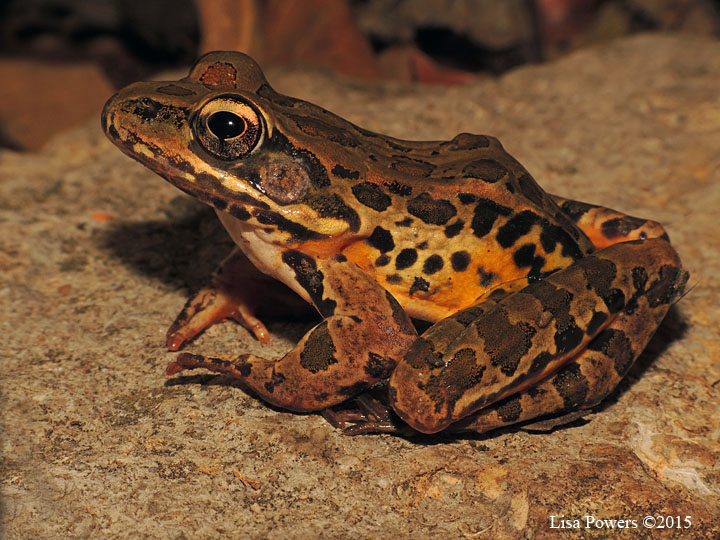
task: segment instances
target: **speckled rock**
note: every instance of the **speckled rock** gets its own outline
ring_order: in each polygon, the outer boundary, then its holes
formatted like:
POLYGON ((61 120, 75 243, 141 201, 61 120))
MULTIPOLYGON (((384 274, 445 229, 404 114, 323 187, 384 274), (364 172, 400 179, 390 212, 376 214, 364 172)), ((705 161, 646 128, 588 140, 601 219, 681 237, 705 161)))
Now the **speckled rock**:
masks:
MULTIPOLYGON (((345 437, 317 415, 293 414, 269 407, 218 376, 195 374, 166 381, 162 370, 175 355, 164 350, 163 334, 191 290, 199 287, 230 245, 212 213, 118 152, 93 124, 54 139, 40 155, 0 153, 0 378, 2 382, 2 526, 6 538, 496 538, 616 538, 618 522, 585 528, 585 517, 627 521, 621 538, 718 538, 720 508, 720 307, 720 236, 716 214, 720 204, 720 43, 644 36, 575 54, 553 65, 522 68, 499 80, 449 89, 363 85, 301 72, 269 73, 279 90, 313 100, 368 128, 411 138, 449 138, 461 131, 496 134, 548 190, 663 221, 692 276, 689 292, 674 308, 621 387, 588 419, 541 435, 511 428, 482 436, 409 439, 387 435, 345 437), (680 516, 682 529, 644 529, 644 516, 680 516), (564 521, 581 529, 552 529, 564 521)), ((273 319, 273 344, 264 347, 233 323, 214 326, 187 349, 224 355, 244 351, 274 354, 287 350, 312 323, 273 319)))

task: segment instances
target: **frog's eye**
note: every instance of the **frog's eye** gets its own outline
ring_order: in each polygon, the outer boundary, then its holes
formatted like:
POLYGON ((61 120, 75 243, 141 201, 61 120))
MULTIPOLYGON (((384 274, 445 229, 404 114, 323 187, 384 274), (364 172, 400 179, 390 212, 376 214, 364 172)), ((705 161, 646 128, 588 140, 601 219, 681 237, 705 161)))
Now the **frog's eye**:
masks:
POLYGON ((262 117, 252 105, 239 98, 228 96, 222 96, 205 104, 199 112, 194 123, 195 133, 198 141, 205 150, 217 158, 224 160, 237 160, 245 157, 261 144, 263 138, 264 126, 262 117))

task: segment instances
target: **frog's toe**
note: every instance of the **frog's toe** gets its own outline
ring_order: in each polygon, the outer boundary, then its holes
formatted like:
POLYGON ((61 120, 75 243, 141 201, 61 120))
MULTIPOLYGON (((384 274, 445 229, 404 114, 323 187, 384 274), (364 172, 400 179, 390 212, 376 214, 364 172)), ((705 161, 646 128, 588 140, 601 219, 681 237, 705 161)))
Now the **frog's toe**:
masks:
POLYGON ((348 404, 344 403, 339 406, 326 408, 322 412, 323 417, 334 427, 341 430, 346 435, 355 435, 377 433, 395 433, 407 435, 418 434, 412 428, 400 420, 394 412, 384 403, 373 395, 373 388, 357 396, 348 404))
POLYGON ((254 314, 253 310, 247 304, 236 305, 235 311, 232 315, 232 318, 241 324, 251 332, 252 332, 256 339, 262 343, 266 344, 270 342, 270 334, 265 325, 254 314))
POLYGON ((226 299, 216 289, 205 288, 188 300, 170 327, 167 332, 167 345, 170 350, 178 350, 183 344, 196 336, 208 327, 228 317, 230 312, 226 299))
POLYGON ((365 421, 367 418, 366 414, 358 410, 338 410, 332 406, 321 411, 323 418, 336 429, 345 430, 348 428, 348 424, 353 424, 365 421))
POLYGON ((396 417, 378 417, 362 408, 358 409, 343 409, 327 408, 322 411, 322 415, 326 421, 336 428, 342 431, 343 434, 352 436, 356 435, 378 433, 396 433, 409 435, 418 433, 396 417))
POLYGON ((166 368, 166 375, 171 376, 185 370, 202 368, 212 372, 224 374, 234 378, 240 379, 244 378, 247 374, 243 369, 244 362, 248 355, 241 355, 230 360, 188 353, 182 353, 172 362, 166 368))
POLYGON ((402 423, 397 423, 390 421, 374 421, 376 422, 369 421, 357 423, 344 429, 342 434, 351 436, 368 434, 385 433, 390 433, 409 436, 418 435, 419 433, 406 424, 402 423))

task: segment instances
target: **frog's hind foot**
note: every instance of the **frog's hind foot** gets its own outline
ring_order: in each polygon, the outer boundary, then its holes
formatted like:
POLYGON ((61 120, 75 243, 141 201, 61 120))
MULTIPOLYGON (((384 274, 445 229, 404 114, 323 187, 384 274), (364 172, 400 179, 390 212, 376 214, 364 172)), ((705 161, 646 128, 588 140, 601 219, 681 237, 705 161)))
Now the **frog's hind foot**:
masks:
POLYGON ((565 427, 580 421, 586 423, 590 421, 586 417, 592 414, 592 410, 588 409, 583 409, 574 411, 554 416, 545 417, 539 420, 530 422, 519 426, 518 429, 531 433, 548 433, 558 428, 565 427))
POLYGON ((326 408, 322 412, 323 417, 334 427, 341 430, 343 434, 352 436, 356 435, 378 433, 392 433, 404 435, 415 435, 419 433, 400 420, 391 408, 374 396, 378 391, 378 387, 386 388, 387 384, 381 384, 355 397, 349 404, 345 403, 335 407, 326 408), (350 408, 354 403, 357 408, 350 408))

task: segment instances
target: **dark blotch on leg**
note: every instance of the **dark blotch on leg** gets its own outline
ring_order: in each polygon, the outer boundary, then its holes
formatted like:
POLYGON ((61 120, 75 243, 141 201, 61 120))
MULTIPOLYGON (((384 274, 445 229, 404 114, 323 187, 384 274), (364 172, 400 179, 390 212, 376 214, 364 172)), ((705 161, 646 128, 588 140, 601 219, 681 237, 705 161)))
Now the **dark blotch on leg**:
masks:
POLYGON ((532 338, 536 332, 535 328, 529 324, 521 322, 513 324, 509 319, 507 312, 503 309, 496 308, 489 312, 475 323, 478 334, 484 339, 484 349, 488 356, 492 365, 498 367, 503 374, 509 377, 514 374, 521 360, 531 348, 532 338))
POLYGON ((566 215, 568 215, 572 221, 576 222, 587 213, 591 209, 597 208, 598 206, 578 201, 571 200, 567 200, 562 203, 561 208, 566 215))
POLYGON ((522 412, 521 399, 521 395, 516 395, 502 401, 496 408, 497 413, 501 420, 506 423, 509 424, 517 422, 522 412))
POLYGON ((618 312, 624 307, 626 299, 624 294, 622 290, 616 288, 612 288, 603 298, 604 302, 605 302, 607 307, 611 314, 614 314, 618 312))
POLYGON ((572 363, 561 370, 553 379, 553 384, 563 399, 565 409, 573 409, 584 403, 587 397, 588 391, 588 382, 585 377, 581 372, 578 363, 572 363))
POLYGON ((451 318, 460 324, 466 327, 487 311, 487 310, 481 306, 476 306, 465 309, 451 316, 451 318))
POLYGON ((265 390, 269 393, 273 393, 276 386, 280 385, 285 381, 286 377, 281 373, 274 373, 271 378, 271 381, 264 384, 265 390))
POLYGON ((596 334, 608 318, 607 314, 603 312, 594 312, 592 317, 587 327, 586 331, 587 335, 592 335, 596 334))
POLYGON ((647 296, 650 307, 655 307, 669 304, 677 299, 684 291, 689 275, 676 266, 666 265, 659 270, 660 277, 649 285, 647 292, 647 296))
POLYGON ((574 350, 580 345, 585 335, 582 329, 573 324, 562 331, 557 332, 554 337, 554 339, 556 346, 556 354, 561 355, 574 350))
POLYGON ((337 363, 337 359, 334 356, 336 350, 330 334, 327 321, 322 321, 310 334, 300 355, 300 365, 309 371, 314 374, 318 372, 327 370, 331 364, 337 363))
POLYGON ((631 233, 634 230, 643 226, 647 221, 643 219, 630 216, 625 216, 621 217, 613 218, 602 223, 600 229, 604 236, 609 239, 615 239, 625 237, 631 233))
POLYGON ((487 366, 478 363, 475 351, 471 348, 465 348, 457 351, 438 375, 431 376, 424 390, 432 397, 432 401, 436 403, 436 411, 442 410, 444 403, 451 410, 456 402, 465 395, 468 390, 480 384, 487 366))
POLYGON ((333 314, 337 303, 331 299, 323 299, 324 289, 323 281, 325 276, 318 269, 315 260, 310 256, 295 250, 289 250, 282 254, 282 261, 294 271, 297 281, 308 293, 313 303, 317 308, 323 317, 327 317, 333 314))
POLYGON ((392 316, 400 332, 409 335, 417 335, 415 328, 412 324, 409 317, 397 300, 386 290, 386 298, 392 311, 392 316))
POLYGON ((632 268, 632 273, 633 285, 636 291, 644 291, 649 277, 647 272, 645 268, 640 266, 632 268))
POLYGON ((428 340, 420 336, 417 340, 415 340, 406 353, 404 359, 409 365, 415 369, 423 369, 426 365, 432 368, 439 368, 444 367, 445 363, 442 359, 442 355, 434 350, 433 344, 428 340))
POLYGON ((623 377, 632 364, 635 358, 631 342, 623 331, 611 328, 608 328, 599 334, 588 346, 589 350, 597 351, 602 353, 613 360, 615 369, 619 376, 623 377))

